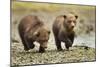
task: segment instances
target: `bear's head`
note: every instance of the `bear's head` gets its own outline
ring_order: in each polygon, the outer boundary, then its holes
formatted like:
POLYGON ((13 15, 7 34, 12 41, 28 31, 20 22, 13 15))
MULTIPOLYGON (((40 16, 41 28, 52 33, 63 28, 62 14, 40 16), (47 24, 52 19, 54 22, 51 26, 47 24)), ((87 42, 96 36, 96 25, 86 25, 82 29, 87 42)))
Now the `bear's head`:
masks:
POLYGON ((36 32, 34 32, 35 37, 36 35, 36 40, 40 45, 40 50, 38 51, 42 52, 43 51, 44 53, 44 49, 47 48, 47 44, 49 39, 50 31, 51 30, 46 29, 48 28, 43 27, 39 28, 36 32))
POLYGON ((64 27, 68 30, 72 31, 76 25, 78 17, 79 16, 69 13, 71 14, 67 14, 67 15, 63 17, 65 18, 64 23, 64 27))

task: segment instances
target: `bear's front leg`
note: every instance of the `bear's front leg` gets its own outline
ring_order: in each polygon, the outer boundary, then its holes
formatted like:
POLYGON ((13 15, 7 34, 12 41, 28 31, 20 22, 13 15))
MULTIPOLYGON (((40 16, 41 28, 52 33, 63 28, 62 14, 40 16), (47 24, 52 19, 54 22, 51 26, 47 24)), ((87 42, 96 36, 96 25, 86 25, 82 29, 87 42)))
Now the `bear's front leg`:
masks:
POLYGON ((72 45, 72 41, 68 38, 66 38, 65 45, 66 49, 69 50, 69 47, 73 46, 72 45))
POLYGON ((27 37, 27 35, 24 35, 24 37, 22 41, 24 45, 24 50, 27 51, 30 49, 30 43, 31 43, 27 37))
POLYGON ((40 46, 39 48, 39 52, 42 53, 46 52, 45 51, 45 48, 40 46))
POLYGON ((28 39, 29 48, 32 49, 36 46, 35 45, 31 39, 28 39))
POLYGON ((71 48, 74 41, 75 33, 73 32, 74 33, 70 34, 71 35, 65 38, 67 38, 65 43, 66 49, 67 47, 68 51, 70 46, 71 48))

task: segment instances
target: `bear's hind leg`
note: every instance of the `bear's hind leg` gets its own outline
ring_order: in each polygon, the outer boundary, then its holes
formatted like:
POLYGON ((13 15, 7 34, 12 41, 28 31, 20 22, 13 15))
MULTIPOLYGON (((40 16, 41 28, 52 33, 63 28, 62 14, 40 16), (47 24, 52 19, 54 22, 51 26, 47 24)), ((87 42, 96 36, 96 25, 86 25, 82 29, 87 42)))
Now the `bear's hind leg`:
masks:
POLYGON ((62 49, 61 45, 61 41, 56 37, 55 36, 55 41, 57 48, 58 51, 61 51, 62 49))
POLYGON ((25 40, 26 39, 23 34, 19 32, 20 37, 23 45, 24 46, 24 50, 27 51, 29 50, 28 46, 25 40))
POLYGON ((26 42, 24 41, 26 40, 22 40, 22 42, 24 46, 24 50, 27 51, 29 50, 29 48, 26 42))

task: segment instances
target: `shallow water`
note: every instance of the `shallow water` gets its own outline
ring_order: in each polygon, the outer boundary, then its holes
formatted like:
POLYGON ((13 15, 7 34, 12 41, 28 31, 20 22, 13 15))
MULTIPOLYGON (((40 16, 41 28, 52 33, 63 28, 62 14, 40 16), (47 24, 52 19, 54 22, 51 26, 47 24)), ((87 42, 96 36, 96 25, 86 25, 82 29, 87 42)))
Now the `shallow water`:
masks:
POLYGON ((93 34, 91 35, 84 35, 76 37, 73 45, 77 45, 81 46, 81 45, 90 47, 95 48, 96 43, 95 42, 95 35, 93 34))
MULTIPOLYGON (((73 46, 77 45, 78 46, 86 46, 90 47, 95 48, 95 33, 90 33, 92 34, 85 34, 79 35, 76 37, 75 38, 73 45, 73 46)), ((55 41, 52 33, 51 35, 48 43, 48 47, 47 50, 55 50, 56 48, 55 41)), ((62 41, 61 45, 63 49, 66 49, 64 43, 62 41)))

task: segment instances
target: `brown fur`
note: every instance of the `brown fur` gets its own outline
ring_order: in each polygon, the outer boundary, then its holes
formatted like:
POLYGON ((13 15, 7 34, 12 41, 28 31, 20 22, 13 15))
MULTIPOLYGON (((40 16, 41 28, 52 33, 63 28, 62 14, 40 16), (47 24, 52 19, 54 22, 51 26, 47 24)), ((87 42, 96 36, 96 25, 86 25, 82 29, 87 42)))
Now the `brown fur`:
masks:
POLYGON ((42 21, 39 20, 37 16, 27 15, 29 16, 24 17, 20 22, 18 28, 20 37, 21 37, 22 42, 24 46, 24 50, 26 50, 26 51, 30 49, 34 48, 35 44, 33 43, 36 41, 40 43, 39 53, 40 52, 44 52, 45 50, 46 47, 47 49, 47 44, 49 37, 50 31, 49 30, 45 28, 45 26, 42 21))
POLYGON ((55 42, 58 50, 62 50, 61 46, 61 42, 64 42, 67 49, 69 50, 69 47, 71 47, 73 43, 74 39, 74 34, 75 36, 74 30, 73 30, 76 24, 76 19, 77 21, 78 16, 71 14, 67 14, 69 15, 62 15, 57 17, 53 24, 53 29, 52 27, 55 39, 55 42))

